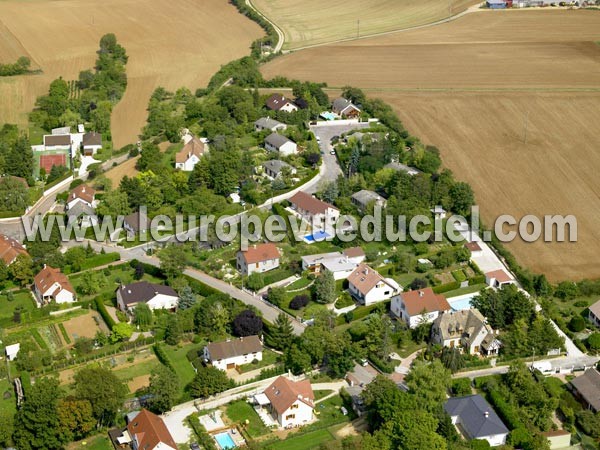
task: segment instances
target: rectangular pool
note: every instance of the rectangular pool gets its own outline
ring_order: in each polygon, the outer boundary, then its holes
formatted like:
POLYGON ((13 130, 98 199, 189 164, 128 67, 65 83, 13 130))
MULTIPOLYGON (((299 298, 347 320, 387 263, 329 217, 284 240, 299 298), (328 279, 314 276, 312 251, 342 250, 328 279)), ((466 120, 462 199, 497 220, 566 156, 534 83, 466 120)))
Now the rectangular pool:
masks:
POLYGON ((236 445, 234 441, 230 435, 228 431, 214 435, 214 438, 217 442, 221 450, 227 450, 236 448, 236 445))
POLYGON ((479 295, 477 291, 475 293, 467 294, 449 298, 447 300, 451 307, 454 311, 458 311, 472 308, 471 302, 473 298, 479 295))

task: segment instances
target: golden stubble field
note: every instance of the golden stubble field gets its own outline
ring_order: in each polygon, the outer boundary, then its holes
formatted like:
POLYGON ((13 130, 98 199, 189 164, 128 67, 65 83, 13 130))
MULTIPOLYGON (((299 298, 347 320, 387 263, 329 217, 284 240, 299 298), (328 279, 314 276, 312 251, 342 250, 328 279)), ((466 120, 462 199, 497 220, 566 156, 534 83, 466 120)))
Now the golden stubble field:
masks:
POLYGON ((369 95, 381 97, 393 106, 410 132, 440 149, 445 163, 457 176, 473 185, 485 222, 489 225, 500 214, 524 215, 573 214, 578 218, 578 243, 558 244, 513 242, 507 245, 521 263, 536 271, 545 273, 553 281, 600 276, 597 256, 600 250, 600 185, 598 175, 600 164, 600 53, 600 11, 489 11, 472 13, 446 24, 358 41, 303 50, 272 61, 263 70, 265 76, 282 75, 295 78, 326 82, 335 87, 351 84, 366 89, 369 95), (524 143, 524 122, 528 114, 528 140, 524 143))
POLYGON ((253 0, 253 4, 283 30, 285 35, 284 49, 293 49, 346 39, 354 39, 357 35, 364 36, 418 26, 447 18, 463 11, 471 5, 476 4, 477 0, 331 0, 325 2, 321 0, 253 0))
POLYGON ((93 67, 100 36, 113 31, 129 55, 127 70, 129 85, 123 98, 114 110, 112 134, 116 147, 134 142, 146 119, 148 100, 153 90, 160 85, 170 89, 186 86, 192 89, 204 86, 221 65, 248 54, 251 42, 263 34, 259 26, 238 13, 236 9, 225 0, 186 0, 175 2, 164 0, 5 0, 0 3, 0 62, 12 61, 23 54, 31 58, 35 67, 44 70, 42 75, 13 77, 0 79, 0 122, 15 122, 26 125, 26 114, 33 108, 36 97, 46 91, 50 81, 60 76, 66 79, 76 79, 79 71, 93 67))

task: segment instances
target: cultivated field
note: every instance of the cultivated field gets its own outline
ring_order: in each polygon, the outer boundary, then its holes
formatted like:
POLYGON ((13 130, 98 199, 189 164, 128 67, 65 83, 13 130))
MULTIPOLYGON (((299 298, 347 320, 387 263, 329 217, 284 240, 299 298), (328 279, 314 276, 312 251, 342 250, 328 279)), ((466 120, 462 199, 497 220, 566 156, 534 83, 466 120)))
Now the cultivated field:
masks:
POLYGON ((252 0, 255 6, 282 29, 285 35, 284 49, 291 49, 348 39, 407 28, 437 21, 459 13, 477 1, 471 0, 330 0, 326 2, 319 0, 252 0))
POLYGON ((331 86, 357 85, 392 104, 411 133, 440 149, 445 163, 458 177, 472 183, 487 225, 500 214, 537 214, 576 214, 579 225, 579 242, 575 244, 526 244, 518 241, 507 246, 521 262, 534 270, 546 273, 552 280, 600 277, 600 266, 592 263, 600 248, 596 230, 600 225, 600 190, 595 174, 600 166, 598 127, 600 123, 600 37, 600 11, 485 11, 473 13, 446 24, 353 42, 308 49, 276 59, 263 68, 265 76, 279 75, 316 81, 325 81, 331 86), (528 144, 524 144, 524 121, 529 113, 528 144), (342 66, 353 70, 338 70, 342 66))
POLYGON ((5 0, 0 3, 0 61, 11 60, 22 52, 31 58, 35 66, 43 69, 43 75, 0 78, 0 122, 15 122, 26 125, 26 114, 33 108, 36 97, 47 90, 49 82, 59 76, 74 80, 80 71, 93 66, 100 37, 105 33, 114 32, 129 54, 127 69, 129 84, 125 95, 114 111, 112 135, 117 148, 135 140, 146 119, 146 110, 150 93, 160 85, 172 90, 184 86, 194 89, 205 85, 214 72, 223 64, 248 53, 250 43, 263 34, 258 25, 239 14, 236 9, 225 0, 212 0, 208 2, 185 0, 176 3, 166 0, 66 0, 58 2, 47 0, 5 0))
POLYGON ((100 315, 96 312, 89 312, 88 314, 76 317, 64 322, 63 323, 65 329, 72 342, 79 338, 85 337, 86 338, 94 338, 98 330, 106 333, 110 332, 100 315))

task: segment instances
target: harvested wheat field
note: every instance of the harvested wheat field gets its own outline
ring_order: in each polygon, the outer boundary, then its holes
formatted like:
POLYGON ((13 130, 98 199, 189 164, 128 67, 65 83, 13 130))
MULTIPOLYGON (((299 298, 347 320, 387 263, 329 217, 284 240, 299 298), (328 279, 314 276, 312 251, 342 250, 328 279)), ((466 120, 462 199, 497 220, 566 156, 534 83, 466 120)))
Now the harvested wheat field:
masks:
POLYGON ((263 68, 265 76, 279 75, 328 83, 336 87, 350 84, 366 89, 369 95, 380 97, 391 103, 410 132, 440 149, 445 163, 459 178, 472 184, 486 224, 490 224, 500 214, 524 215, 573 214, 578 218, 578 243, 555 244, 514 242, 507 246, 522 264, 536 271, 545 273, 552 281, 600 276, 600 266, 591 263, 600 249, 597 230, 600 226, 600 186, 595 175, 600 167, 600 136, 596 131, 600 125, 600 44, 600 11, 569 11, 533 10, 529 11, 482 11, 468 14, 450 23, 353 42, 308 49, 276 59, 263 68), (529 113, 528 143, 524 144, 524 120, 529 113))
POLYGON ((26 113, 33 108, 36 97, 46 91, 50 82, 60 76, 66 79, 76 79, 79 71, 93 67, 100 37, 109 32, 114 33, 129 55, 127 70, 129 85, 123 98, 114 110, 112 135, 116 146, 120 147, 135 140, 146 119, 146 110, 150 93, 160 85, 172 90, 185 85, 192 89, 204 86, 221 65, 247 54, 252 41, 264 34, 260 27, 240 14, 227 0, 181 1, 176 3, 166 0, 58 0, 5 0, 0 3, 0 61, 24 50, 35 64, 43 70, 43 74, 0 79, 0 123, 10 121, 26 125, 26 113), (16 47, 15 41, 23 48, 16 47))
POLYGON ((275 23, 283 30, 285 37, 284 49, 293 49, 346 39, 355 39, 357 35, 365 36, 417 26, 441 20, 466 10, 468 6, 476 4, 478 0, 329 0, 325 2, 318 0, 253 0, 254 6, 275 23))
POLYGON ((418 89, 529 88, 600 87, 600 47, 594 41, 600 40, 600 11, 484 11, 471 13, 451 22, 422 29, 392 34, 374 38, 307 49, 275 59, 262 69, 267 78, 282 75, 303 80, 324 81, 331 86, 355 85, 364 88, 374 88, 383 90, 418 89))

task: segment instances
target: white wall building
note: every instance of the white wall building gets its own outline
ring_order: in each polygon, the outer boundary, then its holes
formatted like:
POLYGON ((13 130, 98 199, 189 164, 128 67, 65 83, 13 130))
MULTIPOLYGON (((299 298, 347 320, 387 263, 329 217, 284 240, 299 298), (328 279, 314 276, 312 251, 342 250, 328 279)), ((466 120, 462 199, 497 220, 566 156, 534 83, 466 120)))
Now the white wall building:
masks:
POLYGON ((280 263, 280 252, 274 243, 262 243, 249 248, 245 251, 238 251, 236 257, 236 262, 237 268, 243 276, 248 276, 254 273, 262 273, 279 267, 280 263))
POLYGON ((263 346, 259 336, 248 336, 222 342, 210 343, 204 347, 203 351, 204 359, 213 366, 221 370, 225 371, 242 365, 251 363, 255 360, 262 361, 263 353, 263 346))
POLYGON ((383 301, 387 300, 391 298, 402 291, 402 287, 391 278, 384 278, 375 270, 365 264, 361 264, 348 276, 349 288, 349 293, 360 302, 366 306, 383 301))
POLYGON ((337 221, 339 219, 340 213, 339 209, 332 205, 316 198, 309 194, 302 191, 299 191, 289 199, 293 210, 297 212, 301 217, 309 223, 315 226, 323 226, 327 224, 334 225, 337 221))
POLYGON ((44 268, 34 277, 34 293, 38 302, 43 305, 53 301, 59 304, 66 303, 71 303, 75 301, 76 297, 75 291, 68 279, 59 269, 55 269, 49 266, 44 265, 44 268))
POLYGON ((423 323, 428 323, 432 322, 443 312, 450 311, 451 308, 444 296, 435 294, 431 288, 426 288, 418 290, 403 292, 393 297, 391 303, 391 312, 398 318, 406 322, 410 328, 414 328, 423 323))
POLYGON ((117 289, 116 296, 118 305, 120 310, 125 311, 132 312, 139 303, 146 303, 151 310, 163 309, 172 310, 178 307, 179 298, 177 294, 171 287, 163 285, 151 283, 145 281, 141 281, 127 285, 123 285, 117 289))
POLYGON ((295 382, 281 376, 274 381, 264 392, 270 403, 270 409, 273 416, 278 423, 282 428, 291 428, 301 426, 309 423, 313 421, 314 399, 314 394, 309 380, 306 379, 301 381, 295 382))

